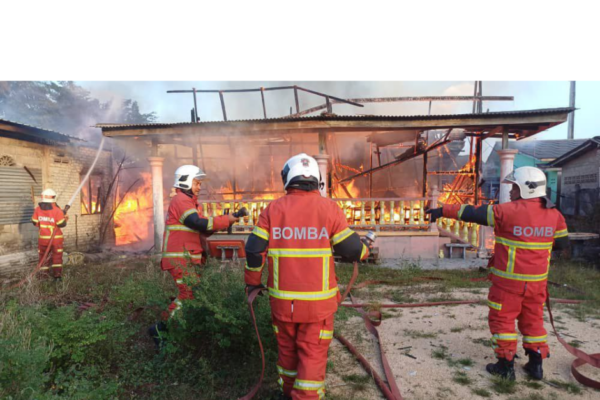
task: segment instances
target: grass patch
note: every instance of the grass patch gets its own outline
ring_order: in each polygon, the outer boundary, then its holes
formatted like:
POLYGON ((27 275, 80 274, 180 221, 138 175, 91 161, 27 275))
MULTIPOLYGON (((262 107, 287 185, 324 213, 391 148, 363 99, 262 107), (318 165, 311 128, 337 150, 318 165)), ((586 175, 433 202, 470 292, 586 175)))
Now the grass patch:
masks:
POLYGON ((371 380, 371 376, 365 375, 352 374, 341 377, 343 381, 350 384, 353 390, 362 391, 366 390, 371 380))
POLYGON ((553 379, 554 380, 549 380, 549 382, 572 394, 576 394, 578 395, 582 393, 582 391, 580 387, 576 384, 575 383, 567 382, 562 381, 553 379))
POLYGON ((527 387, 532 389, 539 390, 543 389, 544 386, 539 382, 538 381, 530 380, 525 380, 520 383, 527 387))
POLYGON ((457 361, 459 365, 468 367, 472 367, 474 364, 473 360, 469 358, 462 358, 457 361))
POLYGON ((531 394, 520 396, 512 396, 507 399, 509 400, 547 400, 548 398, 544 396, 543 396, 539 393, 529 393, 531 394))
POLYGON ((404 329, 404 334, 412 339, 429 338, 435 338, 437 337, 437 333, 426 332, 414 330, 408 330, 404 329))
POLYGON ((577 348, 581 347, 582 343, 582 342, 578 340, 574 340, 567 343, 573 347, 577 348))
POLYGON ((477 339, 472 339, 472 342, 476 344, 480 344, 486 346, 486 347, 490 347, 491 346, 491 342, 490 339, 486 338, 475 338, 477 339))
POLYGON ((469 385, 473 382, 471 378, 469 378, 467 374, 465 372, 461 371, 456 371, 454 374, 452 379, 454 382, 464 386, 469 385))
POLYGON ((432 351, 432 356, 434 359, 443 360, 449 358, 448 348, 442 345, 432 351))
POLYGON ((472 393, 478 396, 487 398, 491 397, 492 393, 487 390, 483 388, 476 388, 471 390, 472 393))
POLYGON ((512 394, 516 392, 517 388, 517 382, 502 378, 498 376, 492 376, 492 388, 496 393, 501 394, 512 394))
POLYGON ((454 327, 450 329, 450 332, 454 333, 458 333, 463 331, 465 329, 462 327, 454 327))
MULTIPOLYGON (((256 355, 259 351, 248 314, 242 270, 220 270, 218 263, 212 262, 202 269, 202 277, 194 293, 196 300, 185 301, 179 317, 169 322, 168 345, 158 354, 154 349, 154 345, 146 332, 148 327, 160 319, 161 312, 166 309, 177 290, 172 278, 161 270, 158 262, 148 260, 141 262, 133 260, 121 261, 122 269, 110 264, 89 265, 65 269, 62 283, 35 281, 16 290, 0 292, 0 399, 123 399, 136 398, 174 400, 173 385, 177 385, 177 398, 210 400, 222 398, 239 398, 256 382, 256 355), (83 303, 94 303, 89 309, 79 309, 83 303)), ((266 385, 258 393, 257 398, 266 398, 275 387, 277 376, 275 365, 277 354, 267 296, 257 298, 259 305, 255 310, 267 358, 266 385)))

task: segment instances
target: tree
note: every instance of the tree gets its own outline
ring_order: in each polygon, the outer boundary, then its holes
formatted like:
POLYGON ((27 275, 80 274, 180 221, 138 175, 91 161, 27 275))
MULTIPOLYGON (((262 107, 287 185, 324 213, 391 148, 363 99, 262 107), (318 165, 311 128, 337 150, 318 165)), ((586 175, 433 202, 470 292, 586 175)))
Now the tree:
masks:
POLYGON ((90 139, 98 133, 93 127, 96 123, 103 122, 128 123, 132 124, 156 122, 157 117, 155 112, 141 113, 137 101, 127 99, 115 106, 111 101, 104 103, 90 96, 90 92, 70 81, 46 82, 27 81, 9 82, 0 82, 0 118, 6 119, 60 132, 66 134, 90 139))

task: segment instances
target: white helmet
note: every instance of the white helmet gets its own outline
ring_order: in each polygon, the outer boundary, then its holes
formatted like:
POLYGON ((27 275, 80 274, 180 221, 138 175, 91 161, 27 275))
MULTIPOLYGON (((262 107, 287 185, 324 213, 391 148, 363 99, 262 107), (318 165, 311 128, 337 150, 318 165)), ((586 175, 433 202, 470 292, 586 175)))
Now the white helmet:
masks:
POLYGON ((313 158, 304 153, 301 153, 289 159, 285 164, 281 172, 284 188, 287 189, 289 185, 302 182, 311 182, 317 184, 318 188, 322 185, 322 181, 317 161, 313 158))
POLYGON ((534 167, 524 166, 526 167, 521 167, 508 174, 504 179, 502 183, 516 184, 519 186, 521 198, 528 199, 542 197, 546 196, 546 176, 542 170, 534 167))
POLYGON ((44 203, 56 203, 56 197, 57 195, 55 191, 51 189, 45 189, 41 194, 43 204, 44 203))
POLYGON ((186 190, 192 188, 192 181, 195 179, 199 180, 203 180, 206 178, 206 174, 198 167, 193 165, 184 165, 175 170, 175 178, 174 187, 186 190))

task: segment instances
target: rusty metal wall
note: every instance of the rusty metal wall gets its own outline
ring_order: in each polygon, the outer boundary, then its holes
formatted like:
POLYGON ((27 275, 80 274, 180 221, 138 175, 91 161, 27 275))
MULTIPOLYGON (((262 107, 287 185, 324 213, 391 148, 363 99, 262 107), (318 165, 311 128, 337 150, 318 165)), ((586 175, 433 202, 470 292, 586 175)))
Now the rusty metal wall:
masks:
POLYGON ((0 225, 19 224, 30 222, 34 208, 34 204, 32 198, 32 186, 35 195, 38 200, 42 190, 42 169, 29 168, 37 183, 35 182, 29 174, 23 167, 14 166, 12 167, 0 167, 0 225))

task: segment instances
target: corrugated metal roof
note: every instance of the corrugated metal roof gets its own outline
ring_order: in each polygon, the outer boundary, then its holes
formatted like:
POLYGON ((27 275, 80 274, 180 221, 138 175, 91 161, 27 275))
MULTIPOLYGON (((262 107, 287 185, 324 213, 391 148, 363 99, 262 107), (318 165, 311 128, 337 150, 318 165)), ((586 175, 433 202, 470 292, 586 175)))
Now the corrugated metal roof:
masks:
POLYGON ((128 124, 97 123, 96 127, 108 130, 115 129, 142 128, 156 128, 178 126, 192 126, 200 124, 219 124, 242 123, 270 123, 291 122, 314 121, 386 121, 423 120, 463 119, 476 117, 479 118, 511 117, 555 114, 557 113, 572 112, 574 108, 565 107, 565 108, 540 109, 532 110, 507 111, 482 113, 427 115, 333 115, 329 114, 313 116, 271 118, 265 119, 231 120, 225 121, 202 121, 196 124, 192 122, 164 123, 128 124))
POLYGON ((57 141, 69 142, 70 140, 83 141, 82 139, 55 131, 35 126, 22 123, 0 118, 0 123, 4 123, 15 126, 30 130, 32 133, 43 134, 47 135, 49 137, 43 137, 46 139, 57 141))
MULTIPOLYGON (((565 139, 561 140, 526 140, 509 142, 509 149, 516 149, 523 153, 531 156, 539 160, 544 160, 548 159, 553 160, 576 148, 588 140, 589 139, 565 139)), ((495 144, 494 149, 497 150, 501 149, 501 143, 499 142, 495 144)))
POLYGON ((578 146, 565 153, 547 165, 554 167, 558 167, 563 165, 567 162, 578 157, 583 154, 592 149, 600 147, 600 136, 597 136, 586 140, 578 146))

